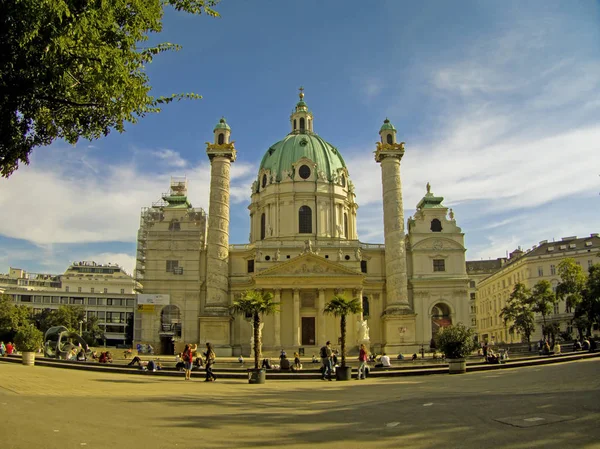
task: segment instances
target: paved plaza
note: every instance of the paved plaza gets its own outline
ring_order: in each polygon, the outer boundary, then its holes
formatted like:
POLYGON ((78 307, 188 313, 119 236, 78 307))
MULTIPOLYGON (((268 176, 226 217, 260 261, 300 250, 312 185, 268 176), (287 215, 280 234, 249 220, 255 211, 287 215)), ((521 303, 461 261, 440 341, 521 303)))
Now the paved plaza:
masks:
POLYGON ((384 378, 345 382, 301 381, 271 381, 263 385, 250 385, 240 380, 222 380, 207 384, 198 378, 188 381, 182 379, 78 371, 0 363, 0 445, 1 449, 136 448, 251 448, 255 447, 322 448, 600 448, 600 358, 567 363, 475 373, 397 378, 384 378))

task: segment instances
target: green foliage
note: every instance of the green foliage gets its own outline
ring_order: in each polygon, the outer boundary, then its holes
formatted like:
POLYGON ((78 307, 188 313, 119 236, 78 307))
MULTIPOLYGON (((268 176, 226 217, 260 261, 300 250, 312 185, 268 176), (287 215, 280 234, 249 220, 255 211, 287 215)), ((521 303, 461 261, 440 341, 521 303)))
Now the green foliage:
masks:
POLYGON ((468 356, 476 349, 477 345, 474 339, 474 330, 467 327, 464 324, 460 323, 458 324, 441 328, 439 332, 436 334, 435 341, 436 347, 444 354, 447 359, 455 359, 464 358, 468 356))
POLYGON ((558 264, 558 274, 561 279, 557 286, 556 293, 557 297, 561 300, 564 300, 566 304, 566 310, 569 312, 579 304, 582 300, 586 282, 586 277, 580 265, 577 265, 573 258, 566 258, 558 264))
POLYGON ((331 314, 337 317, 340 317, 341 345, 341 366, 345 368, 346 364, 346 317, 350 314, 359 314, 362 310, 362 301, 357 298, 352 299, 348 299, 341 295, 335 295, 325 306, 324 313, 331 314))
POLYGON ((147 114, 159 112, 162 105, 186 98, 197 99, 202 97, 193 93, 177 94, 155 97, 150 95, 151 87, 145 69, 159 53, 181 49, 179 45, 164 43, 149 47, 140 46, 152 33, 161 33, 164 8, 168 6, 192 14, 218 15, 212 8, 219 0, 122 0, 100 1, 78 0, 12 0, 0 2, 0 175, 6 177, 18 168, 19 162, 27 164, 32 148, 48 145, 59 137, 74 145, 81 137, 92 140, 108 134, 111 130, 124 131, 126 123, 135 123, 147 114))
POLYGON ((557 300, 556 296, 552 290, 551 283, 545 280, 541 280, 534 285, 530 300, 532 304, 532 311, 542 314, 543 325, 542 330, 545 337, 547 335, 546 328, 546 317, 552 313, 557 300))
POLYGON ((590 267, 583 292, 581 301, 576 306, 573 322, 578 329, 581 337, 591 334, 591 329, 594 324, 600 324, 600 264, 595 264, 590 267))
POLYGON ((12 339, 14 334, 19 328, 30 325, 32 322, 32 311, 30 307, 26 306, 16 305, 10 296, 3 293, 0 297, 0 334, 3 338, 12 339))
POLYGON ((64 326, 70 331, 75 332, 79 332, 79 321, 85 321, 86 316, 85 307, 78 305, 62 305, 57 309, 51 310, 44 313, 40 320, 40 328, 43 332, 47 331, 50 327, 57 326, 64 326))
POLYGON ((260 327, 263 315, 275 314, 278 310, 278 303, 274 302, 272 293, 270 292, 255 290, 250 290, 243 293, 241 297, 234 300, 230 308, 233 313, 252 317, 254 336, 254 359, 255 369, 259 369, 259 365, 261 357, 262 345, 262 339, 260 327))
POLYGON ((32 324, 30 324, 19 328, 15 336, 15 342, 17 349, 21 352, 36 352, 42 347, 43 343, 43 333, 39 330, 32 324))
POLYGON ((509 330, 512 333, 517 332, 524 336, 530 347, 531 336, 535 328, 535 321, 531 296, 531 291, 525 287, 523 283, 516 283, 506 304, 502 309, 500 314, 505 324, 511 323, 509 330))

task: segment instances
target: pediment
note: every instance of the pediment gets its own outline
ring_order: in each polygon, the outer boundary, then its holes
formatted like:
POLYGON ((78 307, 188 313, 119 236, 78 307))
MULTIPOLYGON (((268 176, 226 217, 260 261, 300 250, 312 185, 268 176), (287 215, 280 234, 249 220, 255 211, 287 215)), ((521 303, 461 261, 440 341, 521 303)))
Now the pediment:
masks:
POLYGON ((362 273, 349 269, 337 263, 329 261, 319 256, 311 254, 305 254, 286 262, 280 263, 273 267, 256 274, 255 278, 277 277, 311 276, 321 276, 325 277, 332 276, 350 276, 358 278, 364 277, 362 273))
POLYGON ((420 241, 411 246, 413 251, 418 250, 420 251, 427 250, 441 251, 446 250, 464 250, 463 246, 457 242, 451 239, 446 238, 439 236, 427 238, 420 241))

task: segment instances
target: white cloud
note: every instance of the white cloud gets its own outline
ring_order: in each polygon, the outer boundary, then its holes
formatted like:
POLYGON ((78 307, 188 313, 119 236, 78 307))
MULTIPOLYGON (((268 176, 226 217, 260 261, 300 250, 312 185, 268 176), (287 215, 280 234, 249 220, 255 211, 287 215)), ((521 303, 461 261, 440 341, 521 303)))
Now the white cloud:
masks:
POLYGON ((151 152, 151 154, 161 160, 166 161, 167 166, 178 168, 183 168, 187 166, 187 161, 181 157, 179 153, 173 150, 169 149, 162 149, 164 150, 155 151, 151 152))
MULTIPOLYGON (((0 234, 7 237, 26 240, 37 245, 45 245, 55 243, 72 243, 118 241, 133 241, 138 230, 140 208, 149 206, 169 189, 170 175, 179 175, 170 171, 155 173, 141 171, 134 162, 111 165, 95 160, 85 149, 53 146, 46 150, 47 159, 37 161, 28 166, 23 166, 8 179, 0 179, 0 208, 3 212, 3 218, 0 222, 0 234), (91 170, 88 166, 96 167, 97 171, 91 170)), ((195 207, 202 207, 208 210, 210 166, 208 162, 187 169, 188 188, 188 197, 195 207)), ((232 203, 247 200, 247 186, 252 167, 244 163, 235 165, 232 171, 232 203)))

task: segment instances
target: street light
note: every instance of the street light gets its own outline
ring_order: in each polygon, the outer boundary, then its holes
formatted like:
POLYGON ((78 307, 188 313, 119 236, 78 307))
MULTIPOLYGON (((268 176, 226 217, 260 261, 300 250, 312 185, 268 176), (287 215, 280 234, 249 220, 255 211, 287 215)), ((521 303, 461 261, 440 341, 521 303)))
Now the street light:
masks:
POLYGON ((79 335, 82 336, 82 327, 83 323, 87 322, 87 320, 84 316, 84 319, 79 321, 79 335))

